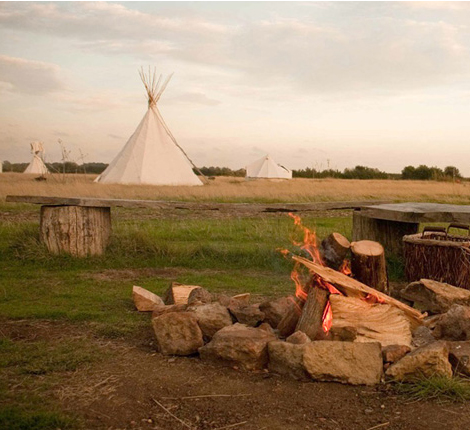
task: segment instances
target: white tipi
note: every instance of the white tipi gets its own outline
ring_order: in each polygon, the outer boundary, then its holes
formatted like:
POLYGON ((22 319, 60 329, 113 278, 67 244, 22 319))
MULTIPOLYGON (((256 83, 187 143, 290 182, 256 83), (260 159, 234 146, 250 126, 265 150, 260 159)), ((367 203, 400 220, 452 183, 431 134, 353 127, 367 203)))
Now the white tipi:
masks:
POLYGON ((277 163, 268 155, 267 155, 254 162, 246 167, 246 179, 292 179, 292 171, 277 163))
POLYGON ((33 154, 33 158, 23 173, 28 174, 35 174, 44 175, 50 173, 43 161, 44 153, 45 153, 44 148, 42 142, 33 142, 29 145, 31 145, 31 153, 33 154))
POLYGON ((157 107, 157 103, 170 80, 171 75, 160 86, 161 75, 157 82, 154 74, 146 76, 141 69, 140 75, 148 95, 148 108, 147 112, 134 133, 123 148, 106 169, 95 181, 103 183, 142 184, 161 185, 202 185, 201 181, 192 169, 193 165, 184 151, 179 145, 164 121, 157 107))

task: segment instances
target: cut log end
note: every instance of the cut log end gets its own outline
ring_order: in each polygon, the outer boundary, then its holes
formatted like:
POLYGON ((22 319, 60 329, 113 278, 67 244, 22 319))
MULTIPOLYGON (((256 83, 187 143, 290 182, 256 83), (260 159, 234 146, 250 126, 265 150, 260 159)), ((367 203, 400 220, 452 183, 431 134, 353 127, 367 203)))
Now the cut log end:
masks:
POLYGON ((384 250, 383 246, 379 243, 374 241, 366 240, 360 240, 362 241, 352 242, 351 245, 351 250, 354 254, 358 254, 368 256, 379 256, 384 254, 384 250))

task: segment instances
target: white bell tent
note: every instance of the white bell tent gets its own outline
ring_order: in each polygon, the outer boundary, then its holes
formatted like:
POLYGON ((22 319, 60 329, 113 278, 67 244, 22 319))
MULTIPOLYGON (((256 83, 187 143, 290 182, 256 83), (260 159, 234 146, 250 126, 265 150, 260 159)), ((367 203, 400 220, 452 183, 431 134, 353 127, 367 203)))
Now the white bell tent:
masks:
POLYGON ((119 153, 95 182, 107 183, 166 185, 202 185, 201 181, 192 169, 194 165, 180 146, 165 123, 157 107, 157 103, 170 80, 171 75, 160 86, 161 76, 157 81, 155 73, 146 75, 141 69, 140 75, 148 96, 148 108, 147 112, 134 133, 119 153))
POLYGON ((29 145, 31 145, 31 152, 33 156, 32 160, 23 173, 28 174, 33 174, 44 175, 50 173, 43 160, 45 151, 42 142, 33 142, 29 145))
POLYGON ((277 163, 268 155, 267 155, 254 162, 246 167, 246 179, 292 179, 292 171, 277 163))

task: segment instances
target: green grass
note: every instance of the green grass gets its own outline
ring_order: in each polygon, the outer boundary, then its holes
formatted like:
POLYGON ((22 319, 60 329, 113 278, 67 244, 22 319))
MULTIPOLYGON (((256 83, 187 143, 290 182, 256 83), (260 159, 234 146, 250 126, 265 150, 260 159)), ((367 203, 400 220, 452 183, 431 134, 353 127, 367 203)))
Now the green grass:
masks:
POLYGON ((459 377, 448 378, 435 376, 430 378, 424 378, 408 383, 401 383, 396 385, 396 388, 399 393, 407 396, 416 401, 433 399, 443 401, 464 402, 470 400, 470 379, 459 377))
POLYGON ((8 407, 2 408, 0 405, 0 428, 11 430, 55 430, 59 429, 63 430, 75 428, 77 424, 75 420, 64 415, 59 412, 43 411, 31 411, 25 410, 19 407, 8 407))
MULTIPOLYGON (((212 291, 233 293, 248 292, 268 296, 292 293, 293 288, 289 277, 292 264, 278 252, 277 248, 289 248, 298 252, 291 244, 290 237, 299 238, 291 219, 286 216, 277 218, 206 220, 185 219, 171 220, 119 221, 113 225, 113 237, 106 255, 101 257, 78 259, 63 255, 51 256, 39 241, 38 224, 33 222, 4 225, 0 227, 1 242, 0 247, 1 269, 4 275, 0 285, 0 315, 9 318, 63 319, 76 322, 85 321, 99 323, 101 332, 107 331, 102 324, 120 325, 122 333, 129 333, 147 323, 146 318, 134 311, 131 299, 132 285, 141 285, 159 294, 163 293, 171 281, 201 285, 212 291), (134 271, 127 275, 99 276, 113 270, 119 271, 124 269, 134 271), (148 272, 148 268, 165 269, 154 274, 148 272)), ((347 218, 309 218, 304 219, 306 225, 316 229, 320 237, 335 230, 347 235, 351 228, 351 220, 347 218)), ((116 334, 115 328, 108 332, 116 334)))

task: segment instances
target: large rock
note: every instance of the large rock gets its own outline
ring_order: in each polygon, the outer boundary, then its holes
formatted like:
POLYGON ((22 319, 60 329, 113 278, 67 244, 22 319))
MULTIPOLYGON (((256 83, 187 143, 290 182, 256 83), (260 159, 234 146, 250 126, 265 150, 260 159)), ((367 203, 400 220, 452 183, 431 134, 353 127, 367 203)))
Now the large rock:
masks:
POLYGON ((429 344, 417 349, 404 357, 396 363, 389 367, 386 372, 386 375, 398 381, 411 381, 423 378, 428 378, 434 376, 452 377, 452 368, 448 358, 449 354, 449 348, 446 342, 440 341, 429 344))
POLYGON ((406 345, 389 345, 382 348, 382 355, 384 363, 391 364, 397 362, 412 350, 406 345))
POLYGON ((288 297, 284 297, 274 300, 264 302, 260 304, 259 308, 265 315, 265 320, 263 320, 272 326, 270 327, 276 328, 281 320, 291 309, 295 304, 294 298, 292 296, 288 297))
POLYGON ((414 306, 420 310, 438 314, 446 312, 455 304, 458 304, 470 306, 470 291, 447 284, 427 279, 421 279, 420 281, 414 282, 402 289, 400 293, 401 297, 413 302, 414 306))
POLYGON ((198 324, 196 316, 192 313, 186 312, 177 313, 173 312, 164 314, 152 319, 152 322, 157 342, 157 346, 160 352, 166 355, 190 355, 196 353, 200 347, 204 345, 202 332, 198 324))
POLYGON ((356 385, 373 385, 379 383, 381 379, 383 371, 383 366, 381 350, 381 345, 377 342, 362 343, 333 341, 314 341, 305 345, 303 360, 304 367, 313 379, 324 381, 334 381, 356 385))
POLYGON ((234 305, 230 305, 228 309, 238 322, 252 327, 255 327, 261 323, 265 319, 265 314, 260 310, 259 305, 255 304, 246 306, 240 306, 238 304, 234 305))
POLYGON ((286 342, 293 344, 304 344, 310 342, 311 342, 311 340, 308 335, 307 335, 303 332, 299 330, 295 332, 286 339, 286 342))
POLYGON ((454 374, 462 374, 470 377, 470 341, 464 341, 462 342, 448 342, 450 347, 449 360, 453 368, 454 374))
POLYGON ((262 369, 267 365, 268 360, 267 345, 269 341, 276 340, 275 335, 262 330, 237 323, 224 328, 218 331, 207 345, 198 349, 202 360, 208 360, 217 362, 231 367, 238 366, 247 370, 262 369))
POLYGON ((212 299, 212 294, 210 293, 205 289, 201 287, 197 287, 199 288, 192 289, 189 294, 188 299, 188 305, 192 305, 204 303, 211 303, 212 299))
POLYGON ((450 309, 437 320, 433 334, 437 339, 456 340, 454 341, 470 340, 470 307, 459 305, 453 305, 450 309))
POLYGON ((204 338, 210 340, 216 332, 225 327, 232 325, 232 319, 226 307, 217 302, 194 306, 190 306, 187 310, 194 313, 196 315, 197 321, 202 331, 204 338))
POLYGON ((151 312, 157 306, 165 305, 164 304, 163 300, 157 295, 141 287, 137 286, 133 286, 132 295, 135 306, 138 311, 145 312, 151 312))
POLYGON ((290 376, 296 379, 303 380, 309 379, 309 375, 305 369, 303 362, 303 356, 306 344, 296 344, 280 341, 273 341, 268 343, 268 352, 269 358, 268 369, 272 372, 290 376))
POLYGON ((429 327, 422 325, 423 326, 419 326, 413 331, 412 345, 414 348, 418 348, 435 342, 436 340, 432 333, 432 331, 429 327))

